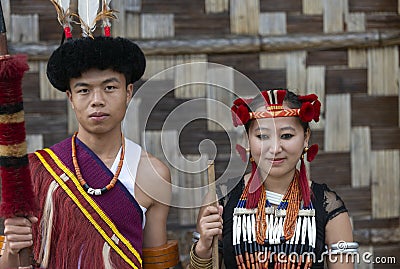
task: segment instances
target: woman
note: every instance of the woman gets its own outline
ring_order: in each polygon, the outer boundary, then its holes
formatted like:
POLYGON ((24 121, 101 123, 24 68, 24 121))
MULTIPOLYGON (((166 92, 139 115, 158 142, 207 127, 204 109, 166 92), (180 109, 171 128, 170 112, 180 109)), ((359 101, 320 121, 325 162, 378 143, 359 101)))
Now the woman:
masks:
POLYGON ((226 268, 297 268, 324 268, 324 256, 329 268, 353 268, 353 263, 347 261, 343 254, 356 251, 357 243, 347 243, 353 240, 349 216, 342 200, 324 184, 320 184, 307 180, 304 158, 311 162, 318 150, 317 144, 309 147, 310 130, 309 122, 319 120, 320 104, 316 95, 299 96, 286 90, 263 91, 253 99, 237 99, 232 108, 233 122, 235 126, 244 125, 248 136, 249 150, 241 150, 241 156, 249 151, 252 171, 244 176, 228 196, 224 209, 210 206, 203 207, 199 213, 197 228, 200 235, 199 241, 193 245, 191 253, 191 268, 208 268, 211 262, 212 238, 216 235, 222 235, 223 248, 222 252, 226 268), (300 160, 300 169, 295 168, 300 160), (330 247, 327 252, 325 246, 330 247))

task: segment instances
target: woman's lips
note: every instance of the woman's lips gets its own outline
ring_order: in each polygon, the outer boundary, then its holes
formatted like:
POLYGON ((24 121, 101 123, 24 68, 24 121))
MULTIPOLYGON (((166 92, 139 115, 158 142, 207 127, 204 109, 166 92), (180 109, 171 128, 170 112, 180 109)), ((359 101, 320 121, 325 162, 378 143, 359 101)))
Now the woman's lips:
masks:
POLYGON ((283 163, 285 159, 286 158, 271 158, 267 160, 273 165, 278 165, 283 163))

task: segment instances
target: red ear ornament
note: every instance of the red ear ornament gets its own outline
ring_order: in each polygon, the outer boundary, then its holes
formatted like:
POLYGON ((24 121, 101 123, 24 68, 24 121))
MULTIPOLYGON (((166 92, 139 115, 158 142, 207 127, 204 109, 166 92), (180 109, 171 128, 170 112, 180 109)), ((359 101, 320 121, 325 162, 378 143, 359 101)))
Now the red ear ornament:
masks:
POLYGON ((312 162, 317 154, 318 152, 318 144, 314 144, 308 149, 307 154, 307 160, 308 162, 312 162))

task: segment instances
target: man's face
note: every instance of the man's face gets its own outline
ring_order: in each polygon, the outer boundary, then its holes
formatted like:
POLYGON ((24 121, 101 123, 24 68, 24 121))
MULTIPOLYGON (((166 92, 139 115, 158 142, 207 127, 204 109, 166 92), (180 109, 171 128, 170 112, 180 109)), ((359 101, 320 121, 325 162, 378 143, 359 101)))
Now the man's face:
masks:
POLYGON ((121 122, 124 118, 127 106, 132 96, 133 87, 132 83, 126 86, 125 76, 110 69, 105 70, 91 69, 81 74, 83 75, 78 78, 72 78, 70 81, 70 91, 66 92, 79 124, 79 133, 83 132, 95 134, 106 134, 112 132, 120 132, 121 122))

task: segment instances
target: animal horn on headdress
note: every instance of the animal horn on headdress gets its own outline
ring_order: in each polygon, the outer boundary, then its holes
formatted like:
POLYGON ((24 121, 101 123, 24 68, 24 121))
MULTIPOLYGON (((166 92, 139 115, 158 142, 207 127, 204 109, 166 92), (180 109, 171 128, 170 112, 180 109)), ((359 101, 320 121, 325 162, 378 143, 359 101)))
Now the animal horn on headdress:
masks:
POLYGON ((102 23, 104 30, 104 35, 107 37, 111 36, 111 29, 110 31, 111 26, 110 19, 115 19, 117 18, 115 14, 113 14, 117 11, 115 11, 110 8, 110 4, 111 0, 102 0, 102 12, 100 13, 99 14, 97 19, 95 20, 102 20, 103 24, 102 23))
POLYGON ((53 5, 55 6, 58 17, 58 20, 62 27, 64 28, 65 36, 68 39, 72 38, 71 29, 71 24, 72 18, 71 20, 70 4, 70 0, 50 0, 53 5))
POLYGON ((92 37, 92 33, 95 29, 96 27, 96 23, 99 19, 98 15, 97 17, 99 6, 99 1, 97 0, 79 0, 78 5, 79 21, 80 19, 81 27, 83 32, 83 36, 88 36, 92 37))

